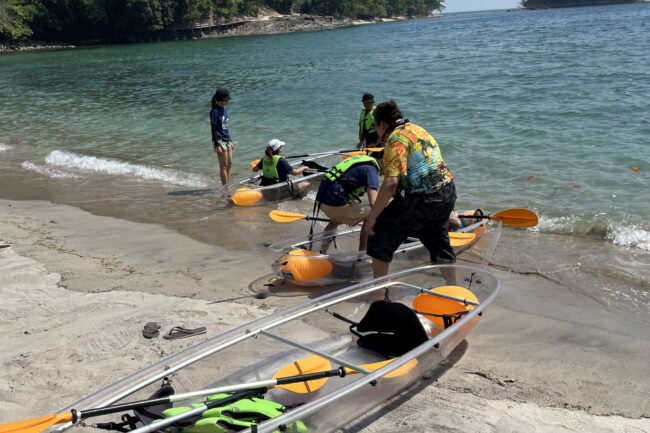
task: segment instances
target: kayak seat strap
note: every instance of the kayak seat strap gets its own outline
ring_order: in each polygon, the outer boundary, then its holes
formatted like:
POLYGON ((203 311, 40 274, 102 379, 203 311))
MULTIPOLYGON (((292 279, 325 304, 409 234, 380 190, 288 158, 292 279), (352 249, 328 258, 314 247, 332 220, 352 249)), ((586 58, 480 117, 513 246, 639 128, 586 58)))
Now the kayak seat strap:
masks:
POLYGON ((97 423, 93 425, 94 428, 106 430, 115 431, 126 433, 136 429, 138 425, 139 420, 135 417, 128 414, 124 414, 121 418, 122 422, 120 423, 113 422, 101 423, 97 423))
POLYGON ((465 315, 469 313, 469 310, 460 311, 455 313, 449 314, 440 314, 420 312, 416 310, 413 310, 415 313, 427 316, 439 317, 443 319, 444 327, 446 329, 457 321, 461 319, 465 315))

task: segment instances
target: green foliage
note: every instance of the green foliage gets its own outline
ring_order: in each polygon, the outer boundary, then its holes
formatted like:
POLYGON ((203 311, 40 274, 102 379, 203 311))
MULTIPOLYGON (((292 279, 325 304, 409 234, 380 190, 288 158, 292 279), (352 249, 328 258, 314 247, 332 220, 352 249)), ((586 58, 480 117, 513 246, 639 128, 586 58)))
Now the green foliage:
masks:
POLYGON ((263 5, 284 14, 299 12, 320 15, 345 16, 353 18, 370 19, 377 17, 399 15, 403 16, 424 15, 442 7, 440 0, 0 0, 0 41, 13 41, 30 39, 66 41, 71 40, 97 39, 118 42, 125 40, 130 35, 145 32, 156 32, 178 25, 187 25, 202 19, 239 16, 256 16, 263 5))

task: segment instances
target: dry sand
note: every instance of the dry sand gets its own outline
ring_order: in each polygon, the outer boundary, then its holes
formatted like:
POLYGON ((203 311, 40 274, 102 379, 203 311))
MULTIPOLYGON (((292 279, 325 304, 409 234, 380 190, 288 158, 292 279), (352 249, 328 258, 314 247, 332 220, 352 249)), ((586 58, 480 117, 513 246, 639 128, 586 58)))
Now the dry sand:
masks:
MULTIPOLYGON (((195 241, 163 227, 95 216, 75 208, 43 202, 0 202, 0 245, 11 245, 0 249, 0 363, 0 423, 52 413, 106 385, 175 352, 236 326, 305 299, 298 297, 255 299, 247 288, 250 282, 269 273, 269 267, 256 252, 231 252, 195 241), (149 321, 161 322, 163 332, 177 325, 209 328, 206 334, 183 340, 143 339, 141 329, 149 321)), ((547 279, 495 271, 503 283, 502 293, 470 336, 452 355, 411 390, 392 400, 388 406, 343 431, 354 432, 436 431, 493 432, 650 432, 650 330, 617 317, 606 308, 547 279)))

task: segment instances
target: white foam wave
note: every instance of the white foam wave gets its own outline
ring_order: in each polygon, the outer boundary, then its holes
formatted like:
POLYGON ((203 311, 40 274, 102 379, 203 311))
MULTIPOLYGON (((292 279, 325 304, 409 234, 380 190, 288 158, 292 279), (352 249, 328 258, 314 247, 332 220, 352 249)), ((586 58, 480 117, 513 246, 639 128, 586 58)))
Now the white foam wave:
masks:
POLYGON ((625 225, 618 223, 610 223, 607 230, 606 239, 610 240, 617 245, 634 247, 649 251, 650 251, 650 232, 642 228, 635 225, 625 225))
POLYGON ((87 171, 105 173, 115 175, 129 175, 149 180, 157 180, 178 185, 193 187, 206 187, 207 184, 200 175, 184 173, 179 171, 173 170, 154 168, 115 160, 75 154, 73 153, 56 150, 50 153, 45 159, 46 164, 71 168, 87 171))
POLYGON ((575 225, 577 218, 576 216, 552 217, 543 216, 539 216, 538 225, 530 229, 530 230, 542 232, 567 233, 574 233, 575 225))
POLYGON ((57 179, 68 178, 73 178, 75 179, 79 177, 71 173, 61 171, 52 169, 48 167, 35 164, 28 161, 26 161, 21 164, 22 168, 33 171, 46 176, 57 179))
POLYGON ((0 152, 5 152, 11 149, 11 146, 8 145, 0 144, 0 152))
POLYGON ((539 221, 537 226, 528 230, 551 233, 559 233, 581 235, 589 233, 602 235, 605 239, 617 245, 633 247, 645 250, 650 252, 650 231, 629 222, 613 221, 608 222, 604 221, 598 222, 582 220, 580 216, 574 215, 575 216, 552 217, 540 216, 539 221))

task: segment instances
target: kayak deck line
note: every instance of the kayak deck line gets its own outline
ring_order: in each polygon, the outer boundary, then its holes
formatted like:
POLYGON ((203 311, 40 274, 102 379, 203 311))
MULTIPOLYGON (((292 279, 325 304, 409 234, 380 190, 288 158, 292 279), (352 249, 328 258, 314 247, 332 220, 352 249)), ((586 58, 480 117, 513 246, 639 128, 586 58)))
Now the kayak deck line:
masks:
POLYGON ((370 371, 358 365, 348 362, 337 357, 323 352, 311 347, 307 346, 286 338, 274 334, 264 330, 263 329, 260 333, 283 343, 293 346, 324 358, 334 362, 340 365, 348 368, 368 375, 370 371))

